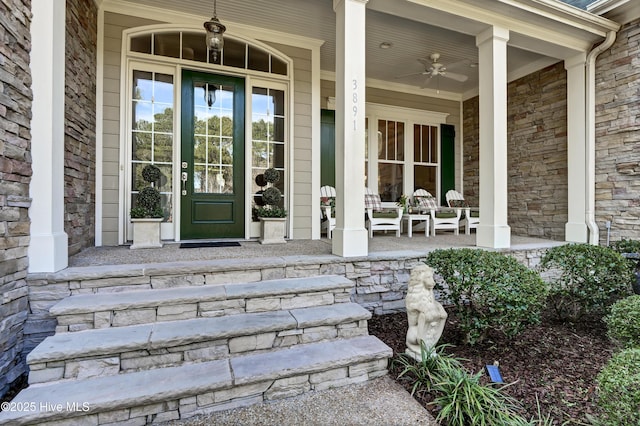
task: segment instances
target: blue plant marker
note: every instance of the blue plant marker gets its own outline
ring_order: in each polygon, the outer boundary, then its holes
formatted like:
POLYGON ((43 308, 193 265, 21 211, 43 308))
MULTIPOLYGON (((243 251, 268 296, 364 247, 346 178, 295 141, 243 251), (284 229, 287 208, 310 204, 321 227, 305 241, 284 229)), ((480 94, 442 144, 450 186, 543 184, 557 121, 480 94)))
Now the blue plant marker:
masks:
POLYGON ((503 383, 503 380, 499 371, 499 367, 495 365, 486 365, 486 369, 492 382, 497 383, 503 383))

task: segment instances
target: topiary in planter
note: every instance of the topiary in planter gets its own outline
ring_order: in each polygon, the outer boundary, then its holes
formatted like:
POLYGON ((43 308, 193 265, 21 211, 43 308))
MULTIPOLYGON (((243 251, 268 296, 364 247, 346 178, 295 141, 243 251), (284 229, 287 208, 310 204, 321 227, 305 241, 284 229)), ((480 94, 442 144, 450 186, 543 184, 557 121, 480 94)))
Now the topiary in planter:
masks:
POLYGON ((598 405, 602 411, 601 424, 621 426, 640 426, 640 349, 634 348, 625 350, 615 355, 598 375, 596 380, 598 387, 598 405))
MULTIPOLYGON (((159 191, 153 186, 148 186, 142 189, 141 189, 136 198, 136 206, 130 210, 131 218, 163 218, 163 211, 161 207, 161 196, 159 191)), ((143 168, 142 175, 143 179, 151 185, 152 184, 158 182, 162 174, 159 168, 154 165, 148 165, 143 168)))
POLYGON ((549 289, 538 274, 521 264, 513 258, 499 253, 476 249, 448 249, 432 251, 427 257, 427 263, 446 282, 446 289, 439 282, 435 287, 444 291, 455 306, 460 323, 460 328, 466 335, 465 342, 472 345, 483 340, 489 330, 499 331, 509 337, 515 336, 529 324, 534 324, 540 322, 540 315, 549 289))
POLYGON ((577 321, 588 314, 601 316, 605 314, 609 306, 617 300, 630 294, 633 275, 626 260, 618 253, 610 248, 585 244, 567 244, 549 249, 541 259, 540 267, 542 271, 550 271, 554 277, 549 278, 550 288, 549 303, 554 309, 558 317, 563 320, 577 321))
MULTIPOLYGON (((260 202, 256 202, 257 207, 253 207, 256 217, 283 218, 287 216, 287 211, 278 205, 282 198, 282 193, 276 186, 272 186, 262 191, 261 190, 262 196, 260 202)), ((280 180, 280 172, 274 168, 267 168, 260 179, 256 178, 256 183, 257 181, 268 183, 272 185, 280 180)))
POLYGON ((604 319, 607 326, 607 333, 610 338, 617 342, 622 346, 627 348, 634 347, 640 348, 640 295, 634 295, 620 300, 612 305, 610 312, 604 319))

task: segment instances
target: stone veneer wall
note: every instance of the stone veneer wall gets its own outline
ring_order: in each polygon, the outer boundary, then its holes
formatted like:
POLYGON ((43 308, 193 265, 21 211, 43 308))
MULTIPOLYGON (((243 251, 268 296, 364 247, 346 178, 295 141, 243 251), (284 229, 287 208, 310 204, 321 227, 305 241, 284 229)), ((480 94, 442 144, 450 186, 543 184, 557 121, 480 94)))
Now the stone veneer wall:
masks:
POLYGON ((606 229, 604 225, 607 220, 611 221, 611 240, 628 239, 640 239, 640 18, 624 26, 619 32, 613 46, 598 57, 596 68, 596 219, 600 229, 600 243, 606 243, 606 229))
MULTIPOLYGON (((514 235, 531 236, 564 241, 564 230, 567 219, 567 155, 566 72, 561 62, 511 82, 508 86, 508 222, 514 235)), ((478 115, 479 105, 477 97, 463 102, 464 145, 464 193, 471 203, 477 202, 479 187, 479 120, 478 115)))
POLYGON ((28 212, 30 204, 29 187, 32 173, 30 149, 31 144, 30 123, 32 101, 30 63, 31 36, 29 28, 31 23, 30 0, 3 0, 0 4, 0 37, 3 41, 0 50, 0 161, 0 346, 0 397, 6 393, 14 382, 27 371, 23 352, 23 336, 24 324, 27 317, 27 301, 28 289, 26 279, 28 262, 27 254, 30 222, 28 212))
POLYGON ((94 245, 95 237, 95 193, 96 133, 96 75, 97 35, 97 7, 94 1, 78 0, 66 0, 66 29, 65 146, 65 167, 64 171, 65 189, 64 197, 65 207, 64 229, 68 236, 69 255, 75 254, 83 249, 94 245))

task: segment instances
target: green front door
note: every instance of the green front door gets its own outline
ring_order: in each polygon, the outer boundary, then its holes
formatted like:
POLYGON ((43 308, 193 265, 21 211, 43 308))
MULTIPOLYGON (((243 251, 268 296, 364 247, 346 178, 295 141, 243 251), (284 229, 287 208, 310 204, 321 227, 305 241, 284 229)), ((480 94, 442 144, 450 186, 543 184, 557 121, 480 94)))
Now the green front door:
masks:
POLYGON ((244 79, 184 70, 182 76, 182 117, 181 164, 181 240, 190 239, 244 237, 245 232, 244 221, 244 106, 245 98, 244 79))

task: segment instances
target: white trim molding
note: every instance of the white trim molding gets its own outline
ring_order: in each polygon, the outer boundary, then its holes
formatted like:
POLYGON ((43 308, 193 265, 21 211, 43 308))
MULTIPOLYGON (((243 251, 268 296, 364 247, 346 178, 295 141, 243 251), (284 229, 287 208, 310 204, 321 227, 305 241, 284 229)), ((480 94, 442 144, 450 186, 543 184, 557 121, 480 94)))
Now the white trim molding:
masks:
POLYGON ((65 124, 64 120, 65 108, 65 17, 66 11, 65 0, 33 0, 32 5, 33 19, 31 27, 32 40, 31 67, 33 78, 32 88, 33 94, 31 129, 32 140, 31 149, 33 173, 30 186, 30 194, 32 201, 29 211, 31 223, 28 253, 30 273, 56 272, 68 267, 68 237, 64 230, 64 140, 65 124))

